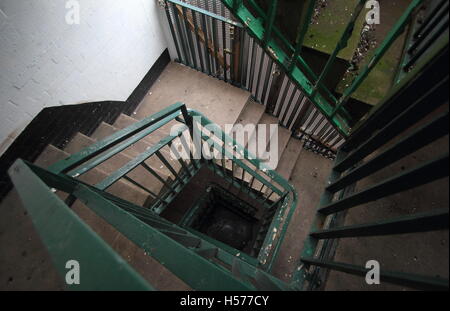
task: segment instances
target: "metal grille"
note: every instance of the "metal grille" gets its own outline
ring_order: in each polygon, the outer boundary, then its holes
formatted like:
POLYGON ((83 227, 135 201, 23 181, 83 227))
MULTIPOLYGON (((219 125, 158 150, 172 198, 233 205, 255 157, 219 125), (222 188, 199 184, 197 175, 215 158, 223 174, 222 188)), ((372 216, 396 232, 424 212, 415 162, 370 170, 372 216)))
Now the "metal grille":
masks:
POLYGON ((345 140, 337 130, 331 125, 327 119, 310 101, 296 85, 278 66, 254 38, 248 34, 242 24, 235 22, 229 10, 219 1, 190 0, 176 1, 166 1, 166 9, 174 40, 177 50, 178 61, 190 67, 249 91, 255 101, 266 106, 266 111, 279 119, 280 125, 291 130, 294 136, 305 141, 304 147, 329 158, 334 158, 335 151, 345 140), (195 8, 206 10, 209 14, 196 11, 195 8))

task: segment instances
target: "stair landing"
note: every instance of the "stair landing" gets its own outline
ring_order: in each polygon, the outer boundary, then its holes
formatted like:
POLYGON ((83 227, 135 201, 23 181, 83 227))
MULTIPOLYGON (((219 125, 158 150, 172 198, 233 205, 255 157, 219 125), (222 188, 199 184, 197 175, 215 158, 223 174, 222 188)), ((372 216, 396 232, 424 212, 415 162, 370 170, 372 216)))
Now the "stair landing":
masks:
POLYGON ((167 66, 141 103, 133 116, 137 119, 141 119, 158 112, 167 107, 177 102, 184 102, 188 108, 200 111, 212 121, 219 125, 234 124, 248 100, 250 93, 239 88, 230 86, 229 84, 180 64, 172 62, 167 66))

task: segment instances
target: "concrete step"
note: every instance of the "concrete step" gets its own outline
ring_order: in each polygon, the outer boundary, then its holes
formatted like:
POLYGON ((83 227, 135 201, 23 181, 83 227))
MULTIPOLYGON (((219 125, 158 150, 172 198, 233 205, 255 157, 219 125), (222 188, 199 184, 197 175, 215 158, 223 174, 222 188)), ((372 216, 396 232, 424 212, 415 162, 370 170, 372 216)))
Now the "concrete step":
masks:
MULTIPOLYGON (((146 150, 150 147, 158 143, 162 139, 166 137, 170 134, 170 128, 167 126, 163 126, 154 132, 150 135, 144 138, 136 144, 130 149, 134 149, 136 152, 140 153, 146 150)), ((139 121, 125 114, 121 114, 112 126, 108 124, 104 125, 105 129, 103 129, 103 133, 113 133, 118 130, 125 128, 139 121)), ((169 163, 177 169, 175 170, 179 172, 180 166, 177 160, 173 159, 167 147, 161 149, 161 152, 169 162, 169 163)), ((167 125, 172 125, 171 123, 167 125)))
POLYGON ((34 226, 30 216, 24 207, 16 190, 12 189, 5 197, 0 204, 1 215, 0 220, 0 243, 1 247, 0 256, 0 273, 1 279, 0 286, 0 290, 4 290, 11 291, 15 290, 26 291, 30 290, 57 291, 64 289, 64 280, 59 275, 46 248, 34 226))
MULTIPOLYGON (((332 168, 333 162, 320 155, 311 152, 304 149, 300 149, 298 158, 292 171, 291 170, 290 182, 298 192, 298 202, 294 214, 288 227, 286 235, 280 249, 279 257, 274 265, 273 271, 274 275, 285 281, 290 281, 293 272, 298 266, 299 258, 303 248, 303 244, 309 233, 315 216, 317 211, 317 205, 324 190, 324 186, 332 168)), ((290 145, 287 150, 291 150, 296 151, 294 147, 290 145)), ((283 158, 281 166, 285 165, 283 158)))
POLYGON ((279 164, 276 170, 281 176, 287 180, 289 179, 298 159, 302 149, 303 149, 302 145, 303 143, 298 139, 291 137, 288 142, 286 147, 280 158, 279 164))
MULTIPOLYGON (((150 135, 145 137, 134 144, 124 151, 133 156, 133 157, 138 155, 147 150, 152 146, 160 142, 163 138, 167 137, 170 133, 170 127, 167 126, 172 124, 168 124, 160 128, 154 132, 150 135)), ((101 123, 97 129, 91 136, 92 139, 99 140, 103 139, 128 126, 139 121, 135 119, 123 114, 121 114, 113 126, 104 122, 101 123), (118 125, 119 127, 114 126, 118 125)), ((171 155, 168 146, 160 150, 167 160, 171 160, 168 162, 175 167, 179 168, 178 161, 174 159, 171 155)))
MULTIPOLYGON (((66 146, 64 150, 69 153, 73 154, 91 145, 97 141, 80 133, 77 133, 73 138, 66 146)), ((144 162, 157 172, 161 173, 161 174, 164 179, 173 174, 169 170, 155 155, 144 162)), ((127 157, 114 156, 118 158, 123 158, 122 161, 128 160, 129 161, 134 157, 136 157, 141 150, 137 151, 136 152, 137 146, 133 146, 120 153, 127 157)), ((163 154, 171 166, 177 171, 182 167, 179 162, 166 154, 163 154)), ((149 148, 152 146, 145 144, 140 144, 141 148, 149 148)), ((105 163, 99 166, 101 169, 104 166, 112 166, 105 162, 105 163)), ((104 170, 109 172, 109 170, 115 167, 105 168, 104 170)), ((140 169, 138 168, 135 170, 140 171, 140 169)), ((142 150, 143 153, 146 150, 142 150)), ((118 169, 119 167, 115 168, 118 169)))
POLYGON ((250 99, 239 116, 236 125, 241 124, 244 128, 242 132, 234 131, 235 138, 239 144, 243 146, 247 146, 248 140, 253 134, 257 126, 259 121, 262 117, 266 108, 263 105, 256 103, 250 99), (252 128, 247 125, 255 125, 254 130, 246 133, 248 135, 245 135, 245 127, 250 128, 252 128))
MULTIPOLYGON (((2 251, 0 253, 0 275, 2 279, 0 283, 0 290, 63 290, 64 284, 52 262, 51 258, 22 203, 17 191, 13 188, 2 201, 0 205, 1 214, 0 221, 0 243, 2 251)), ((69 154, 59 151, 56 147, 48 146, 34 162, 38 166, 45 168, 57 161, 65 158, 69 154)), ((63 193, 57 193, 60 198, 63 199, 68 195, 63 193)))
MULTIPOLYGON (((165 137, 169 134, 165 135, 162 134, 157 131, 159 135, 151 140, 151 136, 154 136, 154 133, 147 137, 137 142, 132 146, 126 150, 128 152, 134 156, 136 156, 145 151, 149 147, 155 144, 165 137)), ((101 140, 115 133, 121 129, 125 128, 127 126, 121 127, 116 127, 106 123, 102 122, 90 137, 96 141, 101 140)), ((133 119, 134 121, 126 126, 137 122, 137 121, 133 119)))
POLYGON ((177 102, 184 102, 188 108, 196 109, 218 125, 223 126, 226 124, 235 124, 250 95, 250 93, 219 80, 177 63, 171 62, 164 70, 158 79, 151 88, 146 96, 140 104, 134 116, 138 119, 142 119, 159 111, 177 102))
MULTIPOLYGON (((291 133, 288 129, 278 126, 278 155, 277 162, 275 168, 277 168, 280 163, 281 157, 291 137, 291 133)), ((278 124, 278 120, 274 117, 267 114, 263 114, 261 118, 257 123, 260 124, 266 125, 266 146, 270 147, 269 142, 269 138, 272 139, 272 136, 275 135, 275 132, 271 133, 270 130, 270 124, 278 124)), ((258 131, 258 127, 253 134, 250 143, 257 143, 258 131)), ((259 190, 263 184, 256 180, 252 188, 259 190)), ((242 174, 242 169, 238 168, 235 171, 235 176, 241 178, 242 174)), ((247 173, 244 179, 247 182, 251 182, 249 181, 253 178, 247 173)), ((250 150, 256 150, 255 145, 251 145, 247 144, 246 147, 250 150)), ((265 161, 266 164, 270 164, 272 162, 265 161)), ((270 151, 270 148, 266 149, 270 151)))
MULTIPOLYGON (((149 172, 143 166, 137 166, 134 170, 127 174, 127 176, 138 182, 142 185, 155 193, 159 193, 164 186, 162 182, 149 172)), ((98 166, 98 168, 108 174, 112 173, 126 164, 134 158, 129 152, 120 152, 98 166)), ((96 141, 78 132, 64 150, 72 154, 77 152, 84 148, 93 144, 96 141)), ((170 172, 155 156, 145 162, 147 164, 165 180, 170 176, 170 172)), ((130 147, 127 151, 131 149, 130 147)))
MULTIPOLYGON (((0 206, 2 213, 0 220, 0 244, 2 248, 0 255, 0 275, 5 278, 0 284, 0 290, 64 290, 64 284, 53 264, 50 256, 45 246, 42 242, 26 210, 23 206, 17 192, 14 188, 4 199, 0 206)), ((148 194, 125 182, 119 181, 107 191, 121 197, 136 204, 143 204, 147 198, 148 194)), ((69 154, 49 144, 33 164, 46 168, 52 164, 69 156, 69 154)), ((79 178, 85 182, 92 184, 108 175, 96 168, 79 178)), ((68 195, 57 190, 56 194, 63 200, 68 195)), ((164 278, 160 275, 168 275, 162 271, 156 277, 161 279, 164 286, 164 278)), ((75 211, 79 210, 81 203, 77 202, 74 205, 75 211)), ((136 259, 136 263, 147 262, 152 258, 144 260, 136 259)), ((101 227, 99 223, 92 223, 94 230, 97 226, 101 227)), ((180 283, 172 278, 173 284, 180 283)), ((184 288, 182 285, 174 289, 184 288)), ((162 290, 167 288, 161 286, 162 290)))
MULTIPOLYGON (((126 181, 119 180, 119 181, 111 186, 107 191, 108 192, 138 205, 143 205, 146 201, 149 194, 126 181)), ((70 154, 52 145, 48 145, 35 162, 38 165, 45 168, 59 160, 63 159, 69 156, 70 154)), ((78 179, 88 184, 93 185, 101 181, 109 175, 100 168, 97 167, 82 175, 78 179)), ((65 198, 67 195, 57 192, 60 197, 65 198)))
POLYGON ((76 202, 72 208, 94 231, 98 234, 147 281, 158 290, 189 290, 189 287, 160 263, 146 254, 144 250, 140 248, 103 219, 98 216, 90 209, 80 202, 76 202))
MULTIPOLYGON (((264 114, 258 122, 259 125, 266 125, 265 129, 266 131, 266 146, 268 151, 271 151, 269 143, 274 144, 273 135, 275 135, 275 131, 271 132, 270 126, 273 124, 278 124, 278 119, 268 114, 264 114)), ((283 152, 291 136, 291 132, 287 129, 280 126, 278 126, 278 160, 280 159, 283 152)), ((257 144, 259 132, 259 128, 257 128, 252 137, 250 141, 251 144, 248 144, 247 147, 250 150, 256 150, 255 143, 257 144)), ((275 169, 276 167, 272 168, 275 169)), ((261 155, 258 156, 261 157, 261 155)))

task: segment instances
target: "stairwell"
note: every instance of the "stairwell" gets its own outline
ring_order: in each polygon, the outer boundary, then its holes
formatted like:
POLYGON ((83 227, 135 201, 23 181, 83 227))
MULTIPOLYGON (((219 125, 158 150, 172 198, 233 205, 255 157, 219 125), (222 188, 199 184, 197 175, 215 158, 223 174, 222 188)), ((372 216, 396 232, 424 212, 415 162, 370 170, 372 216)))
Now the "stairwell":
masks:
MULTIPOLYGON (((46 167, 130 125, 147 116, 157 112, 176 101, 182 101, 189 107, 203 112, 214 122, 222 126, 228 123, 235 124, 277 124, 278 120, 263 112, 265 107, 250 100, 250 93, 176 63, 170 63, 150 90, 132 117, 123 114, 112 124, 102 123, 90 137, 77 133, 62 151, 50 144, 34 163, 39 166, 46 167)), ((0 282, 1 289, 62 289, 63 285, 52 265, 51 260, 18 197, 13 189, 0 205, 4 215, 1 219, 1 244, 5 246, 1 254, 0 274, 8 277, 0 282)), ((299 194, 300 198, 296 212, 288 231, 277 262, 274 267, 275 275, 283 280, 289 280, 299 256, 302 245, 297 241, 302 241, 306 235, 315 210, 314 203, 320 195, 331 164, 330 160, 302 149, 302 142, 292 137, 288 130, 279 127, 279 161, 276 171, 289 180, 300 190, 299 184, 307 185, 299 194)), ((78 200, 71 208, 140 273, 159 290, 189 290, 190 288, 158 262, 150 257, 111 226, 97 216, 78 200)), ((169 127, 163 127, 160 132, 156 132, 83 175, 80 179, 89 184, 96 184, 137 155, 156 143, 165 135, 169 135, 169 127)), ((148 194, 130 182, 121 180, 108 189, 109 192, 137 205, 146 206, 152 201, 148 194)), ((138 168, 131 173, 134 179, 147 188, 158 194, 169 190, 161 181, 149 177, 138 168)), ((167 179, 174 178, 166 166, 154 160, 149 160, 146 164, 167 179)), ((170 164, 178 170, 180 165, 173 160, 170 164)), ((195 198, 196 193, 190 193, 191 199, 195 198)))

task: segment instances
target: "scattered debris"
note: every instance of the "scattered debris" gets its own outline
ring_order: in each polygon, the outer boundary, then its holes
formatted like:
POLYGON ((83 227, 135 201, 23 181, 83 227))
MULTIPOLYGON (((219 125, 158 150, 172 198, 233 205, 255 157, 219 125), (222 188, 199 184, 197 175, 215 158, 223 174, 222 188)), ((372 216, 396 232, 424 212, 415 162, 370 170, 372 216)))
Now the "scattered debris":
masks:
POLYGON ((322 10, 326 8, 328 4, 328 0, 319 0, 317 1, 315 6, 313 15, 311 19, 311 24, 318 24, 318 19, 322 11, 322 10))

